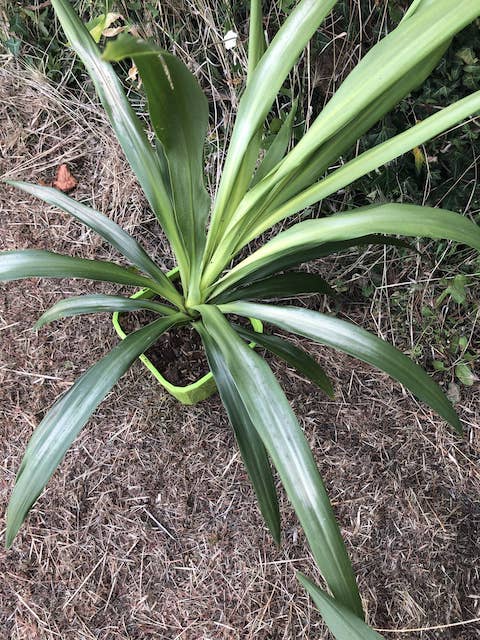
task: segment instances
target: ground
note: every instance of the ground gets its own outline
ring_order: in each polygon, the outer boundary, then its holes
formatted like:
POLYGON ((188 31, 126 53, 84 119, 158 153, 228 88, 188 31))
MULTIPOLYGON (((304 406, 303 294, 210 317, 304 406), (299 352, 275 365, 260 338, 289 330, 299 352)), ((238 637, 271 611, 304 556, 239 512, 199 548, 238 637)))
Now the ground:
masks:
MULTIPOLYGON (((311 603, 295 581, 295 569, 319 578, 291 508, 281 492, 283 543, 278 550, 263 526, 224 411, 217 396, 194 407, 183 407, 167 395, 138 363, 127 373, 90 420, 50 482, 10 551, 0 551, 0 637, 15 640, 106 640, 121 639, 250 640, 325 639, 329 636, 311 603)), ((335 384, 336 399, 331 401, 282 364, 270 361, 303 425, 332 499, 354 567, 369 621, 388 638, 480 639, 480 622, 430 629, 480 618, 479 397, 479 384, 461 388, 457 408, 465 424, 465 437, 459 438, 439 419, 386 376, 345 357, 312 344, 309 349, 327 369, 335 384), (428 627, 428 632, 404 631, 428 627)), ((51 179, 59 163, 67 162, 80 183, 73 196, 88 202, 114 218, 145 243, 166 269, 173 265, 168 250, 101 111, 83 95, 51 85, 42 75, 5 58, 0 73, 0 174, 35 181, 51 179)), ((2 285, 0 292, 0 504, 5 508, 26 443, 48 406, 88 367, 118 341, 108 316, 85 317, 58 322, 35 333, 30 328, 38 316, 59 297, 90 291, 112 291, 116 288, 76 281, 27 281, 2 285)), ((63 214, 3 185, 0 189, 0 250, 32 247, 122 262, 102 241, 63 214)), ((342 307, 342 314, 390 338, 390 319, 363 298, 352 296, 342 307)), ((396 281, 400 259, 392 248, 386 261, 383 249, 373 249, 362 255, 369 265, 381 265, 385 282, 396 281)), ((339 262, 316 265, 321 270, 332 270, 339 282, 351 281, 352 260, 347 256, 348 269, 339 262)), ((414 282, 419 270, 413 259, 401 282, 414 282)), ((388 287, 375 290, 388 308, 388 287)), ((416 323, 410 304, 402 321, 416 323)), ((428 280, 432 267, 427 263, 420 275, 428 280)))

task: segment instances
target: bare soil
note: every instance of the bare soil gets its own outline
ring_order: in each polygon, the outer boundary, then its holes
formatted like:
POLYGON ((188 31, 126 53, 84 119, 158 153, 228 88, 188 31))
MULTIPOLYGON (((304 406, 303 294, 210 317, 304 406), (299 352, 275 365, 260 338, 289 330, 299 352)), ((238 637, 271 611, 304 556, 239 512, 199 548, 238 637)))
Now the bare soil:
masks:
MULTIPOLYGON (((144 353, 161 374, 171 383, 178 386, 185 386, 195 382, 210 371, 199 333, 189 326, 184 326, 163 334, 155 344, 144 353)), ((127 334, 138 329, 159 317, 152 312, 142 310, 137 312, 120 315, 120 325, 127 334)))
MULTIPOLYGON (((329 637, 317 613, 294 579, 297 568, 318 578, 295 516, 280 489, 284 538, 280 549, 275 548, 261 520, 225 414, 217 396, 193 407, 183 407, 165 393, 138 363, 120 381, 81 433, 30 515, 11 551, 0 550, 0 638, 16 640, 145 640, 149 639, 222 640, 297 640, 329 637)), ((270 361, 304 428, 329 491, 356 572, 369 621, 378 628, 401 630, 452 624, 480 617, 479 384, 463 390, 457 408, 465 424, 465 437, 457 438, 437 417, 386 376, 315 344, 309 348, 334 379, 337 400, 328 400, 286 366, 270 361)), ((80 184, 73 195, 115 218, 144 243, 166 269, 173 267, 169 251, 100 111, 94 105, 53 89, 40 77, 7 62, 0 72, 0 174, 37 181, 66 161, 80 184)), ((36 334, 30 329, 36 318, 60 297, 92 291, 124 291, 116 287, 75 281, 40 281, 35 279, 0 286, 0 503, 4 511, 27 440, 49 406, 76 378, 117 342, 109 316, 87 316, 57 322, 36 334)), ((0 186, 0 250, 33 247, 122 262, 102 241, 60 212, 7 187, 0 186)), ((480 637, 479 622, 419 632, 385 633, 388 638, 473 640, 480 637)), ((344 314, 389 338, 389 316, 375 316, 363 301, 345 306, 344 314)), ((401 268, 395 255, 385 266, 385 281, 396 280, 401 268)), ((318 268, 342 278, 345 259, 318 268)), ((383 249, 371 249, 361 260, 383 262, 383 249)), ((350 273, 361 268, 350 261, 350 273)))

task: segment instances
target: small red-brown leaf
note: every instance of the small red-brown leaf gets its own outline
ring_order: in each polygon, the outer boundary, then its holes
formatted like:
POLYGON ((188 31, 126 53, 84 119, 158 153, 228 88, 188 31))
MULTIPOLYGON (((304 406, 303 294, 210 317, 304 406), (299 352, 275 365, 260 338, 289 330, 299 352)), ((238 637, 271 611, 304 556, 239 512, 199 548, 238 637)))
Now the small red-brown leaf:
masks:
POLYGON ((68 192, 72 190, 77 186, 78 182, 76 178, 72 175, 66 164, 62 164, 58 167, 55 180, 53 181, 52 186, 63 192, 68 192))

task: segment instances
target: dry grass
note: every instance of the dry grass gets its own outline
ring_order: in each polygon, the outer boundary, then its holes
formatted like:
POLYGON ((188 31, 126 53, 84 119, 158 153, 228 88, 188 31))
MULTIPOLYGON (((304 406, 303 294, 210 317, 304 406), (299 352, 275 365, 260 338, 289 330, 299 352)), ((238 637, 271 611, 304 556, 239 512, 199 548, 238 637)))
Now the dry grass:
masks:
MULTIPOLYGON (((0 551, 0 621, 1 637, 17 640, 84 640, 97 639, 274 640, 328 638, 320 619, 295 582, 294 569, 316 574, 293 513, 282 494, 284 544, 276 550, 263 525, 218 397, 194 407, 183 407, 167 396, 137 364, 109 395, 73 446, 26 523, 11 552, 0 551)), ((480 550, 478 385, 463 394, 459 408, 468 432, 460 441, 433 414, 406 395, 390 379, 349 359, 316 347, 311 349, 334 377, 338 400, 327 400, 285 367, 271 362, 306 430, 335 507, 354 564, 370 621, 378 627, 395 629, 437 625, 480 617, 480 550)), ((53 88, 37 75, 6 63, 0 73, 1 173, 32 180, 48 179, 57 164, 67 161, 80 182, 75 195, 115 218, 145 243, 168 268, 170 256, 101 112, 92 103, 53 88)), ((55 323, 36 336, 29 328, 40 313, 61 296, 91 290, 91 286, 78 281, 31 281, 2 285, 0 319, 1 505, 5 505, 27 440, 48 405, 116 341, 108 317, 87 317, 55 323)), ((57 211, 2 186, 0 198, 0 249, 39 247, 89 257, 118 259, 103 242, 57 211)), ((478 623, 441 630, 387 637, 472 640, 480 637, 478 623)), ((367 305, 350 305, 346 311, 356 321, 374 325, 367 305)), ((382 252, 365 256, 366 260, 382 260, 382 252)))

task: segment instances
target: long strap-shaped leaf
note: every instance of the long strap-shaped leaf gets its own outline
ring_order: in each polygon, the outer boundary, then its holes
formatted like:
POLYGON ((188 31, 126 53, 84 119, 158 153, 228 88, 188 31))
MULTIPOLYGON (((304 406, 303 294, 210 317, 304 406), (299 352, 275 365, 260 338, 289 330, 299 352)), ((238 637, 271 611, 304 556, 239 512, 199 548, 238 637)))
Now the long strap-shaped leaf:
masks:
MULTIPOLYGON (((222 213, 222 218, 226 220, 231 218, 250 185, 252 181, 260 150, 263 134, 264 124, 262 120, 246 148, 242 161, 237 170, 235 179, 228 200, 222 213)), ((248 62, 247 86, 251 83, 255 69, 265 50, 266 44, 263 29, 263 25, 261 0, 251 0, 250 7, 248 62)))
POLYGON ((275 541, 279 546, 281 536, 279 506, 270 464, 265 448, 253 424, 237 390, 234 382, 221 353, 200 321, 195 326, 200 334, 205 348, 210 368, 213 374, 223 403, 226 409, 246 468, 256 494, 261 512, 275 541))
MULTIPOLYGON (((327 197, 366 174, 389 162, 448 129, 469 116, 480 111, 480 90, 437 113, 404 132, 365 152, 349 162, 326 178, 290 199, 273 211, 268 208, 264 217, 251 224, 248 219, 245 233, 239 235, 238 221, 250 215, 251 203, 246 205, 244 209, 237 211, 238 220, 232 220, 230 228, 205 269, 202 281, 204 285, 209 285, 215 278, 229 263, 234 255, 240 251, 243 246, 281 220, 327 197)), ((375 230, 371 229, 367 233, 375 230)))
POLYGON ((105 312, 147 310, 153 311, 162 315, 173 315, 177 311, 171 307, 149 300, 140 298, 134 299, 111 295, 94 294, 92 295, 76 296, 60 300, 46 311, 42 315, 35 324, 34 328, 38 330, 46 324, 54 321, 60 318, 70 317, 79 315, 105 312))
POLYGON ((225 291, 209 302, 216 304, 237 300, 287 298, 308 294, 324 294, 332 296, 336 295, 335 291, 324 278, 316 274, 311 274, 307 272, 290 272, 263 279, 241 287, 225 291))
POLYGON ((417 12, 422 9, 424 9, 436 2, 436 0, 413 0, 410 6, 404 15, 402 21, 406 20, 413 16, 417 12))
POLYGON ((94 83, 98 94, 125 154, 152 208, 171 243, 179 264, 181 272, 186 275, 187 261, 182 241, 175 224, 171 202, 163 180, 161 163, 155 151, 147 138, 140 121, 132 109, 125 95, 120 82, 110 64, 102 60, 97 46, 73 9, 69 0, 52 0, 52 5, 70 44, 82 61, 94 83))
POLYGON ((295 100, 289 113, 282 124, 272 143, 265 154, 255 173, 255 174, 250 186, 254 186, 273 170, 283 158, 288 148, 292 135, 294 121, 299 100, 295 100))
POLYGON ((316 561, 332 592, 345 605, 361 617, 362 608, 352 568, 324 486, 304 434, 282 390, 266 362, 243 341, 216 307, 209 305, 198 305, 199 310, 206 328, 222 357, 250 418, 275 466, 302 525, 316 561))
POLYGON ((308 251, 325 243, 342 241, 360 237, 370 233, 398 234, 413 237, 425 237, 450 240, 468 245, 480 251, 480 230, 478 226, 460 214, 445 210, 404 204, 388 204, 384 205, 364 207, 348 213, 343 213, 320 219, 304 221, 279 234, 240 263, 219 280, 212 295, 217 296, 223 291, 269 263, 287 259, 290 254, 297 255, 299 251, 308 251))
POLYGON ((8 507, 7 518, 6 545, 10 547, 26 516, 64 456, 69 447, 96 408, 118 380, 138 357, 153 344, 162 333, 174 325, 184 321, 181 314, 158 320, 128 336, 107 355, 79 378, 71 388, 53 406, 36 429, 28 445, 17 475, 16 482, 8 507))
POLYGON ((153 278, 164 291, 164 297, 177 304, 182 304, 182 298, 171 282, 157 265, 152 260, 138 242, 115 222, 103 214, 83 204, 76 201, 60 191, 52 188, 19 181, 7 181, 7 183, 20 189, 38 198, 51 205, 56 206, 68 213, 97 233, 108 242, 133 264, 153 278))
POLYGON ((154 281, 113 263, 95 260, 76 258, 42 250, 15 250, 0 253, 0 281, 9 281, 35 277, 64 278, 78 278, 110 282, 148 288, 163 296, 163 289, 154 281))
POLYGON ((215 203, 207 244, 207 257, 213 249, 224 224, 223 214, 228 205, 230 194, 233 188, 246 151, 251 139, 266 117, 280 88, 299 55, 323 20, 331 11, 337 0, 301 0, 277 33, 272 42, 249 78, 248 85, 240 101, 235 125, 215 203))
POLYGON ((347 77, 297 146, 287 156, 278 173, 277 178, 285 176, 323 143, 359 114, 361 110, 375 100, 406 73, 435 51, 443 42, 448 41, 464 27, 474 20, 480 13, 479 0, 459 0, 455 4, 450 0, 437 0, 433 4, 417 12, 401 24, 373 47, 347 77))
POLYGON ((292 307, 283 307, 244 302, 237 302, 219 306, 224 313, 231 313, 259 319, 285 330, 308 338, 325 345, 330 346, 370 364, 387 373, 401 383, 420 399, 425 402, 456 429, 460 434, 462 430, 460 421, 452 405, 441 389, 420 366, 388 343, 363 329, 343 320, 310 310, 292 307))
POLYGON ((407 95, 427 78, 436 66, 448 47, 449 42, 447 42, 399 79, 378 98, 369 104, 350 122, 337 133, 326 141, 286 179, 278 180, 274 172, 256 188, 247 193, 231 222, 231 227, 235 224, 238 232, 238 220, 244 217, 242 229, 255 228, 257 220, 263 219, 301 191, 309 187, 323 175, 327 169, 347 151, 352 148, 361 136, 365 133, 407 95))
POLYGON ((470 116, 480 112, 480 90, 431 116, 408 130, 361 154, 338 169, 324 179, 305 190, 289 200, 260 220, 253 226, 248 226, 248 231, 239 244, 237 228, 237 249, 246 244, 255 237, 281 220, 329 196, 363 176, 390 162, 403 154, 424 143, 470 116))
POLYGON ((128 34, 123 34, 114 41, 109 42, 103 54, 103 60, 116 61, 131 57, 137 66, 147 95, 150 118, 156 135, 162 146, 168 165, 176 221, 184 242, 190 266, 189 285, 196 286, 192 281, 198 274, 206 238, 206 225, 210 204, 210 200, 204 185, 203 153, 209 118, 208 102, 195 77, 181 60, 151 43, 140 40, 128 34))
MULTIPOLYGON (((288 253, 280 254, 270 261, 264 263, 255 270, 247 274, 232 286, 234 287, 243 288, 251 283, 255 283, 281 271, 298 266, 303 263, 308 263, 314 260, 350 249, 353 247, 362 247, 372 245, 390 246, 402 248, 421 254, 412 244, 407 241, 398 238, 385 236, 377 234, 371 234, 364 236, 348 240, 333 242, 328 242, 317 245, 309 249, 300 247, 295 251, 288 253)), ((224 293, 231 292, 228 288, 224 293)))
POLYGON ((248 45, 248 67, 247 82, 250 82, 253 73, 265 51, 266 46, 263 25, 262 0, 250 0, 249 32, 248 45))
MULTIPOLYGON (((435 0, 435 3, 424 3, 422 7, 374 46, 349 75, 296 147, 288 154, 275 173, 256 190, 250 193, 231 221, 236 223, 239 218, 246 216, 264 220, 268 217, 269 223, 264 228, 272 226, 269 215, 264 213, 265 195, 269 189, 282 189, 286 180, 287 191, 298 177, 298 172, 302 173, 317 151, 321 153, 323 145, 338 135, 343 137, 344 128, 351 129, 362 116, 362 112, 372 108, 372 104, 383 102, 387 104, 403 83, 410 84, 418 72, 421 80, 424 76, 421 65, 428 66, 431 59, 436 60, 444 47, 454 35, 480 14, 480 9, 477 0, 461 0, 455 5, 449 0, 435 0)), ((346 139, 350 138, 350 132, 346 131, 346 139)), ((357 132, 362 133, 360 126, 357 132)))
POLYGON ((334 392, 332 384, 322 367, 307 353, 295 346, 289 341, 274 335, 269 335, 265 333, 256 333, 237 325, 233 325, 235 329, 242 337, 263 347, 289 364, 297 370, 300 374, 305 376, 314 383, 330 397, 334 399, 334 392))
POLYGON ((364 621, 318 587, 301 572, 297 572, 296 576, 299 581, 311 596, 330 631, 337 640, 384 640, 384 637, 379 634, 366 625, 364 621))

